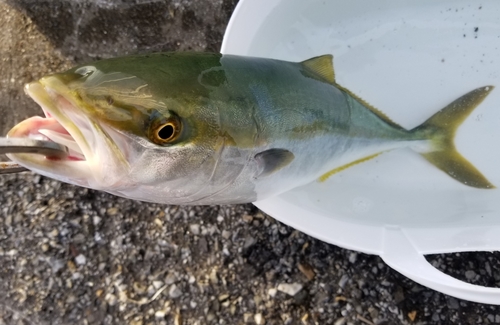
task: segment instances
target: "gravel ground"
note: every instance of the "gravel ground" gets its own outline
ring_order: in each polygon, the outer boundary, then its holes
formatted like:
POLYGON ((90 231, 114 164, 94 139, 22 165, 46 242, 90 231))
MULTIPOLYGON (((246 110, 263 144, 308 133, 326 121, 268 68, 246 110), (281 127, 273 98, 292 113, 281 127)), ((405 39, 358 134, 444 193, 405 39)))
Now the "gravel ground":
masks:
MULTIPOLYGON (((500 309, 495 306, 477 304, 449 297, 416 284, 387 267, 380 258, 347 250, 321 242, 274 220, 251 205, 189 207, 146 204, 60 183, 31 173, 0 176, 0 324, 304 324, 500 324, 500 309)), ((227 22, 236 2, 231 0, 217 1, 200 0, 183 1, 40 0, 0 2, 0 70, 0 111, 5 115, 0 121, 0 131, 3 135, 14 123, 40 111, 22 92, 23 84, 51 72, 62 70, 76 63, 122 54, 164 50, 218 51, 227 22)), ((497 253, 466 253, 428 256, 433 265, 453 276, 475 284, 498 286, 500 279, 500 259, 497 253)))

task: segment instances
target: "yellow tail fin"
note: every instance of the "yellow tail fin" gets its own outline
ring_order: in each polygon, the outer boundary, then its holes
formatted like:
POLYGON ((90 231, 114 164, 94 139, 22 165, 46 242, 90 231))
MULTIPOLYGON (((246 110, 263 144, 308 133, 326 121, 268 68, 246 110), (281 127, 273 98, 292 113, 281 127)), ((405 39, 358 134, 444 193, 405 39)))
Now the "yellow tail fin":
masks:
POLYGON ((428 133, 434 145, 433 151, 420 154, 426 159, 434 165, 458 181, 466 185, 478 188, 487 189, 496 188, 479 171, 456 150, 453 139, 459 126, 467 117, 486 97, 494 87, 492 86, 486 86, 472 91, 459 98, 438 112, 421 125, 411 131, 428 133))

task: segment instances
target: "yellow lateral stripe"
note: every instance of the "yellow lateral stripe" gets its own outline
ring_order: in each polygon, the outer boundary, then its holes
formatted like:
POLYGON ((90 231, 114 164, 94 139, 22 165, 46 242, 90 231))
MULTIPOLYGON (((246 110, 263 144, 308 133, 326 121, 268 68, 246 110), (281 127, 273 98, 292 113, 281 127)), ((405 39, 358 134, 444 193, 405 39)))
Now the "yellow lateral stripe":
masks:
POLYGON ((380 152, 370 156, 365 157, 347 164, 336 168, 324 174, 318 178, 318 182, 323 182, 333 175, 357 164, 367 161, 378 156, 384 152, 380 152))

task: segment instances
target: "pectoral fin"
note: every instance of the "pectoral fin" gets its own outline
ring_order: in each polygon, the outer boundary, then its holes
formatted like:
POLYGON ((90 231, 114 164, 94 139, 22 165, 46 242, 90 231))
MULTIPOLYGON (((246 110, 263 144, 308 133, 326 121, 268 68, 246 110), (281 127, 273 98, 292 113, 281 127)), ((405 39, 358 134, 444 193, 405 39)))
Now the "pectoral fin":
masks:
POLYGON ((257 177, 264 177, 269 175, 283 168, 291 163, 295 157, 293 153, 285 149, 269 149, 255 155, 254 159, 256 160, 260 170, 260 173, 258 173, 257 177))

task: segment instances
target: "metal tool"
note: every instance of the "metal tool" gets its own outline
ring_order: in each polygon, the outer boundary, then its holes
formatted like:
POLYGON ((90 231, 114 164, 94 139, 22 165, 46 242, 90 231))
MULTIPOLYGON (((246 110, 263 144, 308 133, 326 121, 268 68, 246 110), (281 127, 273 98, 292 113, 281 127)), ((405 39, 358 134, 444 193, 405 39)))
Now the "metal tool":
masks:
MULTIPOLYGON (((51 141, 47 141, 24 138, 4 138, 0 137, 0 154, 19 153, 25 153, 38 154, 53 157, 66 157, 68 154, 68 149, 67 147, 51 141)), ((25 171, 28 170, 13 162, 0 162, 0 174, 13 173, 25 171)))

